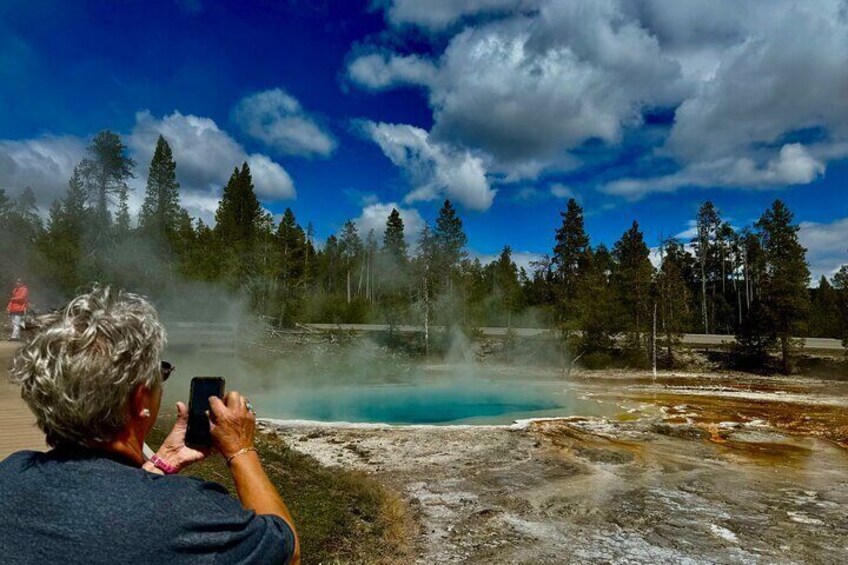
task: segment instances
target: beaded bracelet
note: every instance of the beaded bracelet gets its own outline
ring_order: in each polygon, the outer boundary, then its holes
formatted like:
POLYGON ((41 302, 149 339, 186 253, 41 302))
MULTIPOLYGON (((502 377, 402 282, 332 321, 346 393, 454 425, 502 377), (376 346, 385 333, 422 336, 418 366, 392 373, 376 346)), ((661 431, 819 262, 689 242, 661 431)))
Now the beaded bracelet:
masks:
POLYGON ((229 466, 232 460, 238 456, 245 453, 250 452, 250 451, 257 452, 256 448, 254 447, 249 447, 247 448, 243 448, 239 450, 235 453, 226 459, 226 464, 229 466))

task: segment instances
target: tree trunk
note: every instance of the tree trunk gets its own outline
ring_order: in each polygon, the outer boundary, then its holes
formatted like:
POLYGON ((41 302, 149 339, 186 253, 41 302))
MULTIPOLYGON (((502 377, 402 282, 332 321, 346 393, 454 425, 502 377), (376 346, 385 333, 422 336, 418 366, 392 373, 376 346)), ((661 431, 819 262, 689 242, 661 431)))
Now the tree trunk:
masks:
POLYGON ((671 332, 666 333, 667 345, 667 354, 669 366, 673 368, 674 364, 673 355, 672 340, 672 336, 671 332))
POLYGON ((790 338, 786 336, 782 336, 780 339, 781 343, 782 369, 784 374, 789 374, 789 340, 790 338))
MULTIPOLYGON (((704 329, 705 334, 709 334, 708 320, 707 307, 706 284, 705 271, 705 266, 703 258, 701 261, 701 279, 702 301, 702 314, 704 329)), ((701 254, 705 253, 702 249, 701 254)))
POLYGON ((657 335, 657 305, 655 301, 654 305, 653 316, 652 343, 652 361, 653 377, 656 378, 657 374, 657 345, 656 341, 657 335))
POLYGON ((742 309, 741 294, 739 290, 737 288, 736 292, 738 311, 738 324, 741 325, 742 323, 742 309))
POLYGON ((424 273, 423 298, 424 306, 424 343, 425 357, 429 357, 429 291, 428 284, 429 266, 425 266, 424 273))
POLYGON ((371 304, 371 285, 370 262, 370 254, 366 257, 365 274, 366 299, 371 304))

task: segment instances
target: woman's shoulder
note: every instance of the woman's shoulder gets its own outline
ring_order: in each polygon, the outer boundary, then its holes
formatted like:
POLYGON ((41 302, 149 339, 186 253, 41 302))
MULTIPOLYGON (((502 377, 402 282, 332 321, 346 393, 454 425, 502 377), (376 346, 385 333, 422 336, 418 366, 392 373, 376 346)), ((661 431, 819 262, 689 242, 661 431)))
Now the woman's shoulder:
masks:
POLYGON ((17 473, 35 463, 39 457, 43 455, 43 452, 24 450, 26 451, 19 451, 11 454, 4 459, 0 461, 0 475, 7 473, 17 473))
POLYGON ((224 486, 218 483, 194 477, 182 475, 161 475, 147 472, 142 470, 144 480, 158 495, 166 497, 173 503, 177 501, 182 501, 186 503, 207 505, 215 509, 230 511, 242 509, 237 501, 232 497, 224 486))

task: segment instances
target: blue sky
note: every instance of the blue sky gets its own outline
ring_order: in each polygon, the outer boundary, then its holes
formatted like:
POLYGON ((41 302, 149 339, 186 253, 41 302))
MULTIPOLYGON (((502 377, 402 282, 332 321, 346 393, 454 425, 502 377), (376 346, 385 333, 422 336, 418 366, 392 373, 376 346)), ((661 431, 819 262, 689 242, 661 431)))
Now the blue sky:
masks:
POLYGON ((32 185, 44 209, 63 192, 69 173, 93 133, 109 127, 123 135, 139 165, 133 204, 139 203, 156 135, 165 134, 174 150, 185 203, 193 214, 209 219, 231 167, 249 160, 263 204, 276 215, 290 205, 301 222, 312 221, 320 239, 334 232, 348 219, 356 219, 362 230, 381 227, 392 204, 400 207, 411 233, 433 217, 445 196, 457 202, 474 253, 486 258, 510 243, 522 262, 549 251, 567 196, 582 202, 593 242, 611 245, 636 218, 653 246, 659 237, 684 233, 702 200, 712 199, 735 227, 752 223, 775 198, 784 198, 800 220, 814 275, 829 274, 848 259, 848 108, 844 103, 848 81, 848 9, 841 0, 777 1, 672 0, 379 0, 288 0, 253 2, 182 0, 105 2, 32 0, 25 2, 0 1, 0 186, 13 194, 32 185))

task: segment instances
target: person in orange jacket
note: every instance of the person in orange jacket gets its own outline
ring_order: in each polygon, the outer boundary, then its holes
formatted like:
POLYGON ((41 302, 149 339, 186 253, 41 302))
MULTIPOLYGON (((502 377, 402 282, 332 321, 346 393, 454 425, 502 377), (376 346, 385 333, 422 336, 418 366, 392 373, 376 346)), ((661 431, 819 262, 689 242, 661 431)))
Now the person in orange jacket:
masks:
POLYGON ((19 277, 15 282, 15 286, 7 306, 7 311, 10 315, 12 332, 10 340, 16 341, 20 339, 20 332, 24 314, 25 314, 29 305, 28 300, 28 288, 19 277))

